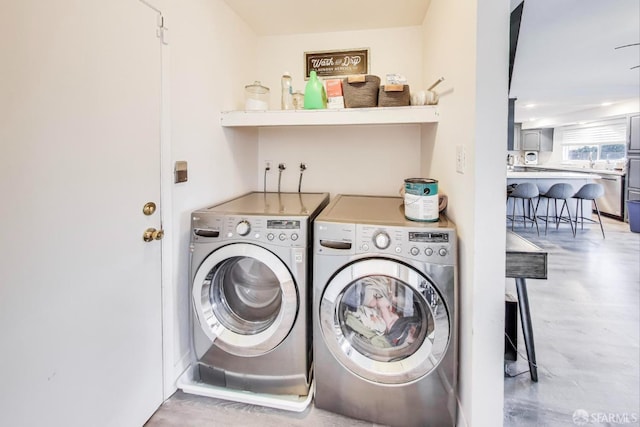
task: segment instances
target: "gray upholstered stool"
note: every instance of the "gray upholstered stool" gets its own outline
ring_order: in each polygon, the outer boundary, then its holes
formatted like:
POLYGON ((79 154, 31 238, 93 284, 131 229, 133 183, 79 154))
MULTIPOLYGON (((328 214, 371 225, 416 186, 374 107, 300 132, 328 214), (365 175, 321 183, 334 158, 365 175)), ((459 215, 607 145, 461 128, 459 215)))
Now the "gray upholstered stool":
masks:
POLYGON ((527 221, 531 221, 535 226, 539 235, 539 230, 536 217, 536 214, 533 203, 533 199, 539 197, 539 192, 538 187, 534 184, 525 182, 517 185, 512 191, 508 193, 508 198, 513 198, 513 206, 511 218, 512 226, 513 231, 517 216, 515 215, 517 198, 522 200, 522 216, 518 216, 522 218, 523 224, 526 228, 527 221), (528 201, 528 206, 530 215, 526 215, 525 201, 528 201))
POLYGON ((585 220, 594 223, 599 223, 604 239, 605 235, 599 209, 596 200, 604 195, 604 189, 601 184, 593 183, 589 183, 582 186, 577 193, 572 196, 577 199, 576 212, 576 231, 579 220, 581 224, 581 229, 583 229, 585 220), (591 212, 589 212, 589 217, 584 217, 583 206, 583 200, 591 200, 596 210, 598 218, 598 221, 591 219, 591 212))
POLYGON ((548 222, 550 221, 549 214, 549 206, 553 200, 554 206, 554 214, 552 219, 556 224, 556 229, 558 229, 560 222, 568 222, 570 225, 572 233, 575 237, 575 233, 571 216, 567 202, 573 195, 574 191, 572 185, 565 183, 555 183, 544 193, 540 193, 537 205, 536 206, 536 215, 538 219, 543 219, 545 222, 545 235, 547 234, 548 222), (542 198, 547 199, 546 214, 544 217, 537 215, 538 206, 542 198), (557 204, 560 199, 562 203, 560 212, 558 214, 557 204), (565 207, 567 212, 566 216, 562 216, 565 209, 565 207))

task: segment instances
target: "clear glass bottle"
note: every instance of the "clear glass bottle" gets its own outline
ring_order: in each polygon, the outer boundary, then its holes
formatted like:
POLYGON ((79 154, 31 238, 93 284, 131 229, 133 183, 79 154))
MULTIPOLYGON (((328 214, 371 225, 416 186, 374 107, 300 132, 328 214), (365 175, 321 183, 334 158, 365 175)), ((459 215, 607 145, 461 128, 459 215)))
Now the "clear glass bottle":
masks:
POLYGON ((292 79, 288 71, 282 74, 281 83, 282 88, 281 109, 284 110, 293 110, 294 108, 292 95, 293 93, 292 83, 292 79))

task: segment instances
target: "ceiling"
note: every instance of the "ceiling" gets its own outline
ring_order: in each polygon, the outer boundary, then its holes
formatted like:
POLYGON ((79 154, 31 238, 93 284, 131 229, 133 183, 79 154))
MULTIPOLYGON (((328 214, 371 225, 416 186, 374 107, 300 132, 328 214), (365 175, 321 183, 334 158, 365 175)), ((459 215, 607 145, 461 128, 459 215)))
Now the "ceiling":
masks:
POLYGON ((422 25, 425 16, 431 0, 402 0, 402 7, 391 7, 389 0, 324 0, 316 2, 300 0, 222 0, 241 16, 258 35, 274 35, 304 33, 316 33, 414 26, 422 25))
POLYGON ((640 64, 640 46, 632 46, 619 49, 614 47, 640 42, 640 3, 636 0, 525 0, 509 97, 516 98, 515 121, 526 122, 534 119, 538 121, 560 115, 599 107, 604 103, 614 103, 640 97, 640 68, 630 69, 640 64))
MULTIPOLYGON (((640 42, 640 3, 636 0, 525 0, 509 96, 516 98, 515 121, 527 122, 599 107, 606 102, 615 103, 640 97, 640 68, 630 69, 640 64, 640 45, 614 49, 619 46, 640 42)), ((239 14, 258 35, 270 35, 360 30, 421 25, 431 0, 402 0, 402 7, 389 8, 389 0, 325 0, 313 3, 299 0, 223 0, 239 14)), ((522 1, 511 0, 512 9, 522 1)))

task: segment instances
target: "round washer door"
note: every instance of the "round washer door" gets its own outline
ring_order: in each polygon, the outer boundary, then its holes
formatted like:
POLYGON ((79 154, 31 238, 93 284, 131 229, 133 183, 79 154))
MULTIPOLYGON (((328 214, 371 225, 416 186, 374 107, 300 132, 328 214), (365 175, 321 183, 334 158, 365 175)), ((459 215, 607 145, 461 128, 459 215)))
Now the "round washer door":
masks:
POLYGON ((271 252, 262 247, 250 244, 239 243, 225 246, 213 251, 199 266, 194 278, 192 292, 193 304, 196 317, 202 329, 215 345, 229 353, 242 356, 253 356, 263 354, 272 350, 286 338, 294 324, 298 309, 298 295, 294 279, 283 261, 271 252))
POLYGON ((354 262, 344 267, 328 283, 321 298, 319 318, 323 338, 333 356, 348 370, 369 381, 388 384, 404 384, 421 378, 436 368, 448 348, 450 336, 450 322, 448 310, 438 290, 428 278, 412 267, 389 259, 372 258, 354 262))

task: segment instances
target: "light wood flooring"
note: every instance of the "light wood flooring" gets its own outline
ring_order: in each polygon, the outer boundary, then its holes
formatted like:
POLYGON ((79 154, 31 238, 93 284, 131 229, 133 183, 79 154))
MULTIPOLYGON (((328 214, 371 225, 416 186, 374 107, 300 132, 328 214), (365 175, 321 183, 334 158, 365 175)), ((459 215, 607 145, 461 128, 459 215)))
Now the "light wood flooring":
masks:
MULTIPOLYGON (((528 372, 512 377, 508 376, 528 370, 528 364, 522 356, 517 362, 506 364, 504 426, 532 427, 585 425, 589 426, 612 425, 640 425, 640 291, 640 234, 630 232, 628 224, 603 217, 605 236, 604 240, 597 224, 587 225, 573 237, 568 224, 561 224, 558 230, 550 226, 545 237, 543 221, 539 238, 532 227, 525 230, 517 226, 515 231, 548 252, 548 280, 527 280, 536 348, 539 382, 532 384, 528 372), (575 424, 573 416, 587 415, 586 424, 575 424)), ((506 280, 507 291, 516 296, 514 280, 506 280)), ((518 351, 526 355, 520 328, 518 351)))
MULTIPOLYGON (((550 228, 547 235, 536 236, 535 229, 516 227, 517 232, 549 252, 549 280, 527 280, 537 356, 539 383, 531 383, 526 360, 521 356, 506 365, 505 384, 504 426, 513 427, 575 426, 573 415, 587 414, 587 426, 610 425, 638 425, 640 398, 639 366, 640 362, 639 330, 640 320, 640 234, 630 232, 628 224, 604 218, 606 238, 602 238, 598 225, 587 225, 573 237, 566 223, 558 229, 550 228)), ((146 427, 305 426, 371 426, 375 424, 340 416, 310 406, 302 414, 186 394, 178 391, 160 407, 147 423, 146 427)), ((507 292, 516 295, 514 280, 505 280, 507 292)), ((518 329, 518 350, 525 355, 522 333, 518 329)))

